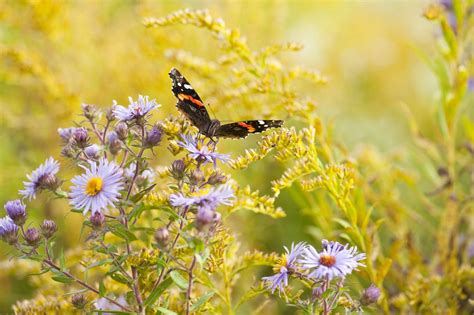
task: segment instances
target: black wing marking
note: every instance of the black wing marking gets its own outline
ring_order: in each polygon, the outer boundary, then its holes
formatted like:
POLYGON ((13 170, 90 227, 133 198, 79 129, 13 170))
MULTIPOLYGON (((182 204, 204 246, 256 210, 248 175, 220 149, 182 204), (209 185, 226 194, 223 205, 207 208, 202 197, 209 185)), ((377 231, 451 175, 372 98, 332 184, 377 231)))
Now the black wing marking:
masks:
POLYGON ((257 133, 262 132, 270 128, 277 128, 282 126, 284 122, 281 120, 249 120, 247 121, 242 121, 223 125, 219 127, 215 133, 215 136, 219 137, 238 138, 244 138, 250 133, 257 133))
POLYGON ((186 79, 181 74, 177 69, 173 68, 170 72, 169 75, 173 82, 172 91, 178 100, 176 105, 179 110, 201 131, 207 130, 207 128, 211 121, 210 117, 206 109, 204 104, 199 96, 186 79))

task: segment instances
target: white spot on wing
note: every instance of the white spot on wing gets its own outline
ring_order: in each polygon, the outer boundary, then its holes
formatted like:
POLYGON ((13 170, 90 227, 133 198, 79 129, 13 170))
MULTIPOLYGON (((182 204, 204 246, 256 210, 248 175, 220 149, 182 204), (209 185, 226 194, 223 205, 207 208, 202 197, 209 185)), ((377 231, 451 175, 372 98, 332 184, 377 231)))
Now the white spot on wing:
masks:
POLYGON ((193 89, 191 85, 187 84, 184 84, 184 88, 189 89, 193 89))
POLYGON ((265 123, 263 120, 259 120, 258 123, 262 125, 266 124, 265 123))

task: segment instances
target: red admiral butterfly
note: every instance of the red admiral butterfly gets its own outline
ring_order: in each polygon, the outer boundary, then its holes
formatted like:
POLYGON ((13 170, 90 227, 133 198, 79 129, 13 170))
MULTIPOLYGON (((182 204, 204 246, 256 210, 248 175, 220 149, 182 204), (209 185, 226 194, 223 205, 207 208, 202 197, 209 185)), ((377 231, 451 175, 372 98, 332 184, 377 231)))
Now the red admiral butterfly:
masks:
POLYGON ((281 127, 284 121, 280 120, 250 120, 221 125, 220 121, 216 119, 211 119, 206 109, 204 104, 199 96, 186 79, 181 74, 177 69, 173 68, 169 74, 173 82, 172 91, 178 100, 176 105, 179 110, 198 128, 201 133, 210 138, 214 137, 244 138, 250 133, 255 133, 262 132, 267 129, 281 127))

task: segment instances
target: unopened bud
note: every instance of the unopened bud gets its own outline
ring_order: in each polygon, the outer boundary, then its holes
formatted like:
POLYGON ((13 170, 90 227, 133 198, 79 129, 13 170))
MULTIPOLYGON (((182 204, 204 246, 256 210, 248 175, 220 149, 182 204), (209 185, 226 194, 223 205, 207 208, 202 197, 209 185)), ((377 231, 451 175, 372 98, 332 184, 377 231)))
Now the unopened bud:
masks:
POLYGON ((84 128, 76 128, 73 133, 72 139, 73 137, 74 142, 78 147, 83 148, 87 147, 89 144, 88 145, 89 138, 87 130, 84 128))
POLYGON ((213 185, 220 184, 224 183, 227 179, 226 176, 219 172, 213 172, 208 179, 208 184, 213 185))
POLYGON ((26 212, 26 207, 22 202, 21 200, 17 199, 18 200, 8 201, 4 206, 4 207, 8 215, 13 221, 15 224, 20 226, 24 224, 26 220, 27 215, 26 212))
POLYGON ((177 180, 181 180, 184 176, 185 166, 185 164, 183 160, 176 160, 172 163, 170 172, 172 177, 177 180))
POLYGON ((162 127, 158 125, 154 125, 151 130, 147 131, 147 133, 145 139, 145 146, 150 147, 150 148, 158 145, 162 139, 163 133, 162 127))
POLYGON ((110 122, 114 121, 116 119, 115 114, 114 112, 115 108, 113 105, 111 108, 107 109, 106 114, 106 119, 110 122))
POLYGON ((197 228, 201 230, 203 228, 211 223, 215 220, 215 216, 216 212, 207 208, 203 207, 198 209, 196 217, 196 222, 197 228))
POLYGON ((126 124, 127 123, 121 122, 116 125, 115 130, 116 133, 118 138, 119 139, 123 141, 128 137, 128 128, 126 124))
POLYGON ((44 220, 42 224, 41 225, 41 231, 44 237, 47 239, 51 238, 57 230, 57 226, 55 222, 51 220, 44 220))
POLYGON ((46 189, 54 191, 55 190, 60 186, 60 181, 56 176, 55 174, 47 174, 47 176, 45 176, 39 179, 38 183, 38 187, 42 189, 46 189))
POLYGON ((322 296, 325 291, 325 290, 323 286, 321 286, 314 288, 312 291, 312 296, 313 300, 319 300, 322 296))
POLYGON ((118 138, 118 136, 116 132, 111 132, 108 137, 108 139, 109 151, 114 155, 118 154, 121 149, 122 145, 121 141, 118 138))
POLYGON ((193 185, 200 185, 204 180, 204 173, 199 169, 194 169, 189 177, 190 183, 193 185))
POLYGON ((92 159, 98 159, 99 157, 100 148, 98 145, 94 144, 90 146, 89 146, 84 149, 84 152, 87 157, 87 158, 92 159))
POLYGON ((18 240, 18 232, 19 228, 18 227, 13 221, 10 217, 6 216, 6 217, 0 219, 0 235, 1 239, 11 245, 16 244, 18 240))
POLYGON ((380 290, 376 285, 372 284, 367 288, 365 289, 360 300, 361 304, 366 306, 377 302, 381 294, 380 290))
POLYGON ((28 228, 25 233, 25 239, 28 244, 32 246, 35 246, 40 242, 41 238, 40 232, 35 228, 28 228))
POLYGON ((78 309, 79 309, 83 310, 87 303, 87 301, 86 297, 82 294, 74 294, 71 298, 71 303, 78 309))
POLYGON ((68 158, 72 158, 75 157, 75 152, 71 145, 68 144, 64 146, 61 151, 61 155, 68 158))
POLYGON ((164 246, 166 245, 169 239, 169 232, 167 228, 166 227, 162 227, 162 228, 157 229, 154 235, 155 240, 159 245, 164 246))
POLYGON ((83 112, 83 114, 87 119, 92 121, 93 120, 96 118, 97 118, 98 111, 96 107, 94 105, 82 103, 81 105, 83 112))
POLYGON ((99 211, 96 211, 92 213, 90 217, 90 221, 92 225, 95 229, 99 229, 102 228, 105 222, 105 217, 103 213, 99 211))

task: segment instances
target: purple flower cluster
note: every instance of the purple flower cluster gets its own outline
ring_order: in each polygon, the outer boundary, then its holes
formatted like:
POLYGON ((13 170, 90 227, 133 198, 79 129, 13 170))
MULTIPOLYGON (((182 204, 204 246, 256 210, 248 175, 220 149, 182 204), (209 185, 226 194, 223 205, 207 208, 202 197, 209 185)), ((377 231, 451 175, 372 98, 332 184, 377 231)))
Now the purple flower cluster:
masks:
POLYGON ((359 266, 364 266, 359 261, 365 259, 365 253, 358 254, 356 247, 349 247, 349 245, 343 245, 337 242, 329 242, 323 239, 322 244, 323 250, 317 251, 313 246, 302 243, 298 243, 295 247, 293 244, 290 251, 285 247, 286 254, 283 255, 277 265, 274 266, 275 275, 261 278, 266 282, 268 288, 273 292, 277 289, 281 293, 288 284, 288 278, 292 273, 296 273, 314 281, 319 279, 328 281, 334 278, 340 277, 342 278, 349 274, 359 266))
POLYGON ((221 160, 222 162, 226 162, 230 160, 230 156, 225 154, 218 153, 210 150, 207 145, 205 145, 203 140, 199 140, 189 135, 182 135, 183 141, 178 141, 177 144, 181 147, 189 151, 189 156, 199 162, 203 164, 212 163, 216 166, 217 160, 221 160))

